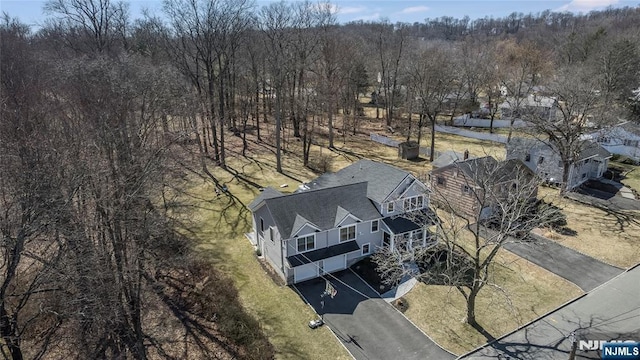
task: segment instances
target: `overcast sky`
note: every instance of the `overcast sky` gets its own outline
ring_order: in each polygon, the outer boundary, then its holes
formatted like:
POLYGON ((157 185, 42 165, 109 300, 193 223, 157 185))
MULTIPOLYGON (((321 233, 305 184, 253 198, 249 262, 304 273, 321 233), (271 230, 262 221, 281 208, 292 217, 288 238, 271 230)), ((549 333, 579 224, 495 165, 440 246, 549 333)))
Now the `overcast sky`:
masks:
MULTIPOLYGON (((336 0, 331 2, 336 8, 338 20, 343 23, 355 20, 363 20, 368 21, 386 19, 392 22, 421 22, 425 19, 446 16, 461 18, 466 15, 473 19, 487 17, 504 17, 514 12, 529 13, 537 13, 548 9, 554 11, 569 11, 577 13, 603 9, 609 6, 618 7, 640 5, 640 0, 546 0, 542 1, 526 0, 450 0, 444 1, 406 0, 402 1, 384 0, 350 0, 336 0)), ((36 26, 43 21, 46 16, 41 10, 45 0, 0 0, 0 10, 7 13, 12 17, 16 17, 25 23, 36 26)), ((141 16, 142 10, 146 8, 156 12, 160 11, 162 0, 130 0, 132 17, 136 18, 141 16)), ((257 0, 257 5, 261 6, 273 0, 257 0)))

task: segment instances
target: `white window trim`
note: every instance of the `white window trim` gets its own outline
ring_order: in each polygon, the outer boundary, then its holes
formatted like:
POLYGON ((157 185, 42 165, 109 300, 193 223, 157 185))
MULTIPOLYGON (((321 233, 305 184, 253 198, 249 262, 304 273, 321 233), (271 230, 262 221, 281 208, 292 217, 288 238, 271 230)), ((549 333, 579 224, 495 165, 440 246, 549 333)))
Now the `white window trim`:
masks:
POLYGON ((315 250, 316 248, 316 234, 312 234, 314 233, 305 235, 301 236, 297 236, 299 237, 295 238, 296 242, 296 249, 297 253, 304 253, 315 250), (311 237, 309 236, 313 237, 313 248, 309 249, 306 249, 306 241, 305 244, 305 249, 307 250, 301 251, 300 250, 298 244, 298 240, 303 238, 307 239, 305 238, 311 237))
POLYGON ((371 254, 371 247, 370 243, 366 243, 362 245, 362 250, 361 255, 367 255, 371 254), (364 249, 366 245, 368 247, 368 251, 366 252, 365 253, 364 249))
POLYGON ((411 211, 423 209, 425 206, 425 199, 424 195, 420 194, 421 195, 410 196, 412 197, 407 197, 403 199, 403 207, 404 211, 411 211), (422 204, 419 208, 418 203, 418 198, 422 196, 422 204), (409 207, 405 206, 405 205, 408 200, 409 204, 409 207), (415 200, 415 207, 413 204, 414 198, 415 200))
POLYGON ((379 220, 373 220, 371 223, 371 233, 376 233, 380 231, 380 224, 379 220), (373 224, 376 223, 376 229, 374 232, 373 228, 373 224))
POLYGON ((387 213, 391 213, 395 211, 395 201, 391 201, 387 203, 386 206, 387 213))
MULTIPOLYGON (((350 225, 339 228, 339 243, 355 240, 357 239, 357 228, 355 224, 354 225, 350 225), (343 229, 347 229, 351 228, 352 226, 354 229, 354 237, 351 239, 342 240, 342 238, 341 234, 343 229)), ((348 235, 348 229, 347 231, 347 237, 348 235)))

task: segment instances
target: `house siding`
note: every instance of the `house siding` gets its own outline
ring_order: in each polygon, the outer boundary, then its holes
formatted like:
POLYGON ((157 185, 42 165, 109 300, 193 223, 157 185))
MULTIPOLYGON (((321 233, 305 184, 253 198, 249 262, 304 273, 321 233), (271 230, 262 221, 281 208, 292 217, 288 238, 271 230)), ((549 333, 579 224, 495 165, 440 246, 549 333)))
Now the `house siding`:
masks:
POLYGON ((428 207, 429 203, 429 197, 427 191, 427 187, 419 181, 414 176, 409 176, 403 181, 403 185, 398 187, 388 198, 388 200, 379 207, 379 210, 384 217, 400 215, 405 213, 404 206, 404 199, 420 195, 424 195, 423 202, 423 207, 428 207), (394 211, 390 212, 387 211, 387 205, 390 201, 394 203, 394 211))
POLYGON ((640 135, 635 134, 619 126, 616 126, 611 128, 601 130, 584 136, 585 139, 589 139, 595 141, 608 151, 611 153, 625 156, 631 158, 635 161, 640 161, 640 135), (631 143, 633 146, 626 145, 631 143))
POLYGON ((262 206, 255 211, 253 216, 253 220, 256 225, 255 232, 256 239, 258 239, 258 245, 261 249, 263 257, 267 260, 280 276, 285 277, 283 270, 282 250, 281 246, 280 235, 273 219, 266 206, 262 206), (263 233, 260 229, 260 219, 263 218, 265 229, 263 233), (273 238, 271 237, 271 233, 273 233, 273 238))
MULTIPOLYGON (((554 183, 560 183, 563 179, 563 169, 560 156, 548 146, 538 146, 531 148, 525 148, 507 145, 507 159, 517 158, 522 161, 533 171, 538 174, 546 181, 554 183), (526 160, 527 154, 529 155, 529 161, 526 160), (543 160, 540 160, 542 156, 543 160)), ((578 161, 570 165, 569 171, 568 188, 571 189, 580 185, 589 179, 601 177, 602 173, 598 174, 598 168, 602 163, 605 171, 608 164, 608 160, 597 156, 592 158, 578 161), (582 174, 587 174, 583 179, 582 174)))
POLYGON ((432 174, 431 179, 431 185, 433 192, 430 199, 437 205, 443 207, 450 207, 467 215, 476 216, 481 209, 478 208, 478 203, 476 195, 473 192, 464 194, 462 190, 465 185, 473 188, 473 183, 467 180, 462 171, 454 167, 452 167, 432 174), (444 184, 438 186, 438 177, 444 179, 444 184))

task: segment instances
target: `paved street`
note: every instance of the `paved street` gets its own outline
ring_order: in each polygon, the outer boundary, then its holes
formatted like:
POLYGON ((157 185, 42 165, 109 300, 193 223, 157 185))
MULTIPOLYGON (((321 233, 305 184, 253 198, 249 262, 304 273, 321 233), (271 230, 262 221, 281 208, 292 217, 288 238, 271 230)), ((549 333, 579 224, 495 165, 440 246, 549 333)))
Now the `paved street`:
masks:
POLYGON ((550 271, 570 281, 578 286, 585 292, 593 289, 623 272, 622 269, 606 264, 598 260, 561 245, 551 240, 536 236, 531 242, 521 242, 505 243, 504 248, 550 271))
POLYGON ((332 279, 332 283, 337 290, 335 299, 325 298, 325 304, 322 308, 320 294, 324 291, 325 281, 321 279, 316 279, 294 285, 309 303, 313 306, 317 313, 322 314, 326 323, 356 359, 426 359, 441 360, 454 359, 455 356, 443 350, 390 305, 382 299, 350 270, 347 270, 333 274, 339 281, 332 279))
MULTIPOLYGON (((584 296, 515 332, 510 334, 483 348, 460 357, 469 360, 500 359, 552 360, 568 358, 571 346, 568 336, 574 331, 578 340, 631 340, 640 341, 640 266, 626 272, 584 296)), ((601 359, 599 351, 577 351, 577 359, 601 359)))

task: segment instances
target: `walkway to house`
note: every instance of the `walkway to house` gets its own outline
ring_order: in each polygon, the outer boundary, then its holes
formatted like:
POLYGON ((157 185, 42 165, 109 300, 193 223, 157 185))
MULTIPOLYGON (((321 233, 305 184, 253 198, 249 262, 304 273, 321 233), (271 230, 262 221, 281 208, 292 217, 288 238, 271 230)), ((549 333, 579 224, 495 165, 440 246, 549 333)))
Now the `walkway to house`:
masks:
MULTIPOLYGON (((476 360, 493 359, 528 359, 545 360, 568 359, 571 347, 570 334, 574 333, 577 341, 584 340, 629 340, 640 341, 640 277, 640 266, 636 266, 587 294, 569 303, 509 334, 493 342, 460 357, 460 359, 476 360)), ((578 349, 577 358, 601 359, 601 355, 598 350, 582 351, 578 349)))
POLYGON ((302 296, 323 318, 326 323, 350 352, 355 359, 434 359, 443 360, 454 359, 455 356, 445 351, 436 344, 391 305, 384 300, 363 281, 348 269, 328 276, 337 293, 333 299, 329 297, 320 298, 325 288, 326 282, 322 279, 313 279, 293 286, 302 296))
MULTIPOLYGON (((531 234, 530 240, 524 241, 519 241, 515 239, 511 239, 503 244, 503 248, 575 284, 584 291, 587 292, 602 284, 623 272, 623 269, 612 266, 586 255, 580 253, 570 248, 563 246, 558 243, 540 236, 531 234)), ((483 231, 493 231, 489 229, 483 229, 483 231)))

